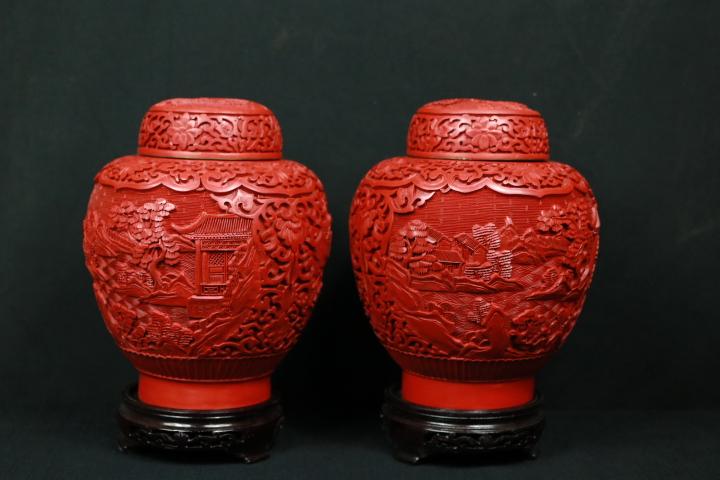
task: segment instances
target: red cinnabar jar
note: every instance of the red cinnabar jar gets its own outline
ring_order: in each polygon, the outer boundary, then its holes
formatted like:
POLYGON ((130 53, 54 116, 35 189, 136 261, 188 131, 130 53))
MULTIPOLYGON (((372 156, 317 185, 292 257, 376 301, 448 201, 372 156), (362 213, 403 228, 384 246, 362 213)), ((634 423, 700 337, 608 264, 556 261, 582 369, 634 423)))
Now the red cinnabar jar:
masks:
POLYGON ((472 452, 531 451, 544 425, 535 393, 534 376, 552 354, 563 344, 580 314, 593 274, 598 248, 599 221, 596 201, 586 180, 570 166, 550 161, 546 125, 539 113, 519 103, 454 98, 430 103, 417 110, 408 129, 407 156, 387 159, 371 169, 358 188, 351 208, 350 225, 352 260, 358 287, 374 332, 403 371, 401 392, 389 391, 383 414, 398 458, 414 462, 437 453, 472 452))
POLYGON ((248 100, 200 98, 167 100, 153 105, 142 120, 137 154, 118 158, 104 167, 96 177, 84 225, 84 250, 100 312, 119 347, 140 373, 139 389, 127 391, 120 413, 126 444, 191 449, 226 449, 251 462, 265 455, 280 418, 278 403, 271 398, 270 375, 303 330, 321 288, 323 269, 329 253, 331 221, 322 184, 306 166, 282 158, 282 138, 279 123, 269 108, 248 100), (229 427, 218 428, 220 411, 229 427), (172 427, 184 422, 193 428, 172 427), (179 410, 188 414, 179 422, 179 410))

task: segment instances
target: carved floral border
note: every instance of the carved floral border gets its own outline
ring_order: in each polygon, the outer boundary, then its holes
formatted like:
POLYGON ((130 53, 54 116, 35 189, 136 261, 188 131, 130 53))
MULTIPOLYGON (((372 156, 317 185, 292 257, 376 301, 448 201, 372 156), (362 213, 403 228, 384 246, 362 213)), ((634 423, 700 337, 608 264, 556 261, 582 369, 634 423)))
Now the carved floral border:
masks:
POLYGON ((547 158, 549 151, 548 134, 544 120, 538 116, 461 114, 453 115, 418 114, 412 118, 407 138, 408 153, 415 155, 451 153, 466 153, 470 155, 513 155, 521 157, 529 156, 547 158))

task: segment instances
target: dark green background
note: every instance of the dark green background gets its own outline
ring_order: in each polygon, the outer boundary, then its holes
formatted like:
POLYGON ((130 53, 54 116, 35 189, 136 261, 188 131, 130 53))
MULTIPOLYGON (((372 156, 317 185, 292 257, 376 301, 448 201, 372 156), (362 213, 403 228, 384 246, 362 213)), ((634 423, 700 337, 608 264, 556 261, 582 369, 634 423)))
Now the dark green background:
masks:
MULTIPOLYGON (((118 457, 112 451, 112 417, 119 389, 135 375, 106 332, 94 301, 81 250, 81 224, 94 175, 109 160, 134 151, 139 122, 148 106, 161 99, 179 96, 222 96, 254 99, 273 108, 283 127, 286 156, 309 165, 325 183, 334 221, 333 251, 325 276, 325 287, 305 335, 278 371, 274 381, 288 411, 288 427, 275 458, 251 468, 215 465, 204 471, 328 476, 337 469, 350 476, 405 471, 389 458, 375 419, 384 386, 398 379, 398 371, 373 336, 356 295, 348 251, 347 218, 354 189, 366 171, 381 159, 402 153, 409 118, 419 105, 437 98, 468 96, 521 101, 542 112, 550 130, 552 158, 574 165, 589 179, 599 200, 602 223, 599 265, 586 307, 569 342, 539 377, 552 416, 542 459, 531 465, 484 467, 483 473, 504 475, 624 474, 637 478, 653 465, 667 475, 682 467, 699 476, 720 469, 709 453, 720 451, 719 341, 720 113, 720 3, 709 1, 524 1, 202 2, 130 1, 26 2, 0 3, 0 110, 1 114, 0 253, 0 469, 17 476, 115 476, 168 473, 198 475, 199 470, 143 457, 118 457)), ((442 475, 461 475, 469 471, 447 467, 442 475)))

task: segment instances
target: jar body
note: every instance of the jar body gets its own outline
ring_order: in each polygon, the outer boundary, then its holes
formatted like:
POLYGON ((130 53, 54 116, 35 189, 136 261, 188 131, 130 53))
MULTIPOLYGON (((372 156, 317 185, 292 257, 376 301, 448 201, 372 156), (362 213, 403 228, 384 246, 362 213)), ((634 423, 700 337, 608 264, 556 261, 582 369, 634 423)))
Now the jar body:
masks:
POLYGON ((593 274, 598 247, 599 224, 596 201, 585 179, 571 167, 555 162, 458 160, 406 157, 396 157, 381 162, 366 175, 355 195, 350 218, 352 260, 358 288, 375 333, 404 373, 403 394, 406 400, 442 408, 502 408, 528 402, 534 394, 532 376, 565 341, 580 313, 593 274), (451 384, 444 398, 437 398, 438 381, 451 384))
MULTIPOLYGON (((322 184, 308 168, 290 160, 232 161, 177 159, 129 156, 112 161, 97 175, 84 224, 84 250, 98 304, 107 327, 121 350, 141 373, 140 395, 143 399, 143 375, 148 376, 148 392, 164 389, 163 382, 181 381, 196 384, 242 382, 256 391, 246 403, 269 396, 269 382, 259 387, 256 381, 267 378, 295 342, 307 321, 319 293, 330 244, 330 217, 322 184)), ((230 393, 236 404, 212 405, 220 408, 238 406, 237 394, 230 393)), ((213 395, 223 395, 220 388, 213 395)))

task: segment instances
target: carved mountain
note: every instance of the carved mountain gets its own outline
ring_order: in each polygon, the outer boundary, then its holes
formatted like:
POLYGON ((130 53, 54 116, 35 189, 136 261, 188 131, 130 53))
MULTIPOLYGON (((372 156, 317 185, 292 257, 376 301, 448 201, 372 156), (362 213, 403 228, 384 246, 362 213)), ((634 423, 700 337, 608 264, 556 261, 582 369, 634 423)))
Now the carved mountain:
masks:
POLYGON ((519 291, 526 287, 518 281, 503 278, 494 272, 489 281, 485 281, 478 278, 470 278, 463 276, 450 276, 435 274, 431 274, 419 276, 412 276, 410 286, 421 291, 433 291, 460 292, 478 294, 490 294, 505 291, 519 291))

